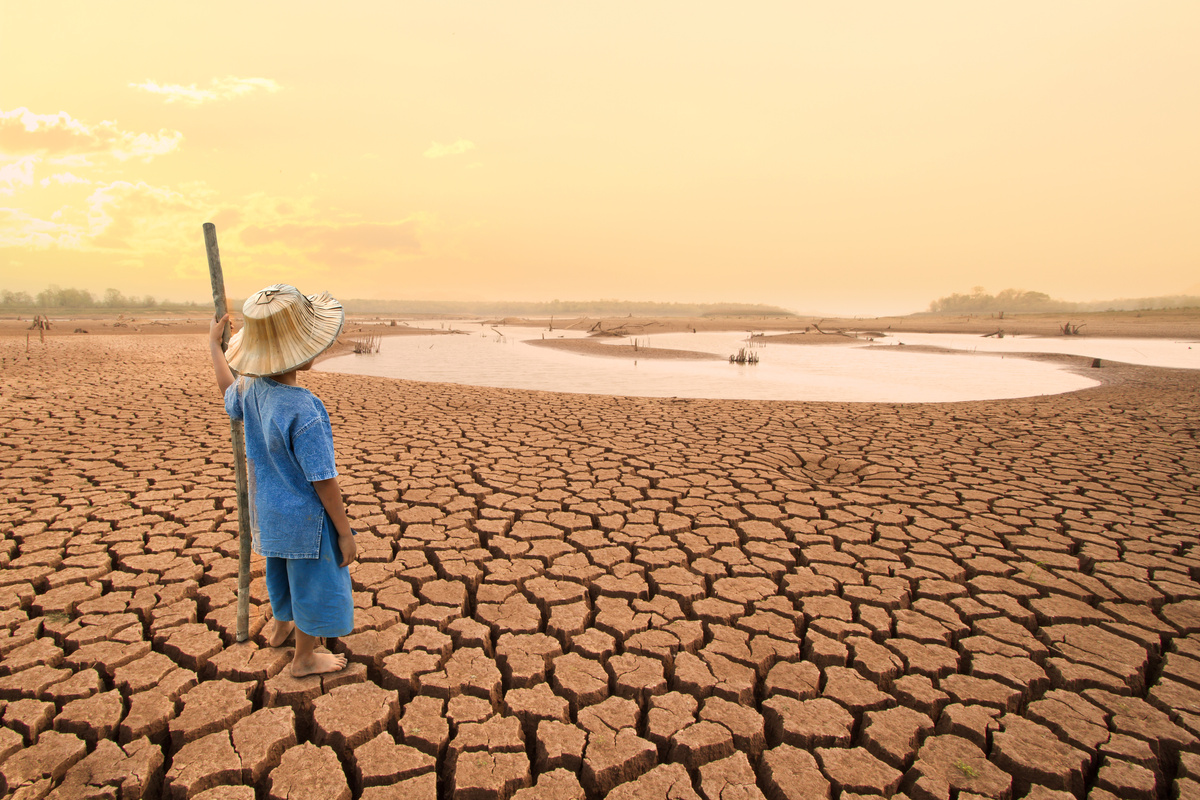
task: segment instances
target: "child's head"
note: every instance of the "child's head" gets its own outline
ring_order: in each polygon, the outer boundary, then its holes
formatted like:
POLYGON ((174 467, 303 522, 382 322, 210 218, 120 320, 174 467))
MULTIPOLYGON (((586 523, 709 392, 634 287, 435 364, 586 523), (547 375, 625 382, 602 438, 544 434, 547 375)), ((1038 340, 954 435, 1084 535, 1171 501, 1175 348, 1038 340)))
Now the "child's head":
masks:
POLYGON ((249 376, 266 376, 282 374, 309 364, 336 341, 344 322, 344 312, 341 304, 327 293, 305 296, 291 285, 275 284, 255 293, 243 305, 244 327, 231 338, 226 354, 230 367, 238 373, 249 376))

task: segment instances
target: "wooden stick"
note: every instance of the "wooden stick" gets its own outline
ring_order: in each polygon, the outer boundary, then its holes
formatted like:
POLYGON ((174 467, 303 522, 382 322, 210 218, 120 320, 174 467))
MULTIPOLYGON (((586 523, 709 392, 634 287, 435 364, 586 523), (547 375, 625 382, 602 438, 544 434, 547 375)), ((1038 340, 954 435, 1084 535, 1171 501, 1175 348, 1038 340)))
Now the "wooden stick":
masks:
MULTIPOLYGON (((249 637, 250 564, 251 544, 247 472, 243 424, 241 420, 231 420, 231 435, 235 467, 236 500, 238 512, 239 540, 238 604, 237 611, 237 642, 245 642, 249 637)), ((227 312, 227 303, 214 223, 204 223, 203 229, 209 267, 216 319, 222 318, 227 312)), ((221 341, 222 352, 226 349, 230 336, 231 326, 226 322, 221 341)))

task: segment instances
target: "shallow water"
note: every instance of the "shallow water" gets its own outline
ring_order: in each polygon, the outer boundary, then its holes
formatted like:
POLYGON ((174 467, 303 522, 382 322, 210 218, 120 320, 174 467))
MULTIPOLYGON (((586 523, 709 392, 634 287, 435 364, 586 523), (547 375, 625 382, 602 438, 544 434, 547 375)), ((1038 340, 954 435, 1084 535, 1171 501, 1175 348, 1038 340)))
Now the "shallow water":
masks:
POLYGON ((946 334, 898 333, 883 339, 880 343, 902 343, 906 345, 929 345, 954 349, 969 353, 1054 353, 1076 355, 1111 361, 1151 366, 1198 369, 1200 365, 1200 342, 1183 340, 1071 337, 1008 336, 1002 339, 965 334, 946 334))
MULTIPOLYGON (((320 363, 319 370, 432 382, 607 395, 743 399, 866 402, 940 402, 1008 398, 1067 392, 1095 386, 1098 382, 1056 364, 1015 357, 1012 352, 1072 352, 1101 359, 1132 361, 1119 356, 1138 351, 1148 355, 1140 363, 1196 367, 1200 350, 1187 351, 1186 346, 1155 340, 1084 340, 1017 338, 998 340, 952 334, 900 334, 880 340, 876 345, 798 345, 747 341, 745 332, 659 334, 636 337, 646 347, 686 349, 720 355, 718 361, 688 361, 588 356, 527 345, 528 339, 584 337, 583 333, 520 328, 485 328, 473 323, 455 323, 469 334, 385 337, 379 354, 339 356, 320 363), (728 356, 749 344, 760 358, 758 365, 728 364, 728 356), (911 344, 961 349, 959 353, 911 352, 911 344)), ((611 339, 605 344, 630 344, 629 339, 611 339)))

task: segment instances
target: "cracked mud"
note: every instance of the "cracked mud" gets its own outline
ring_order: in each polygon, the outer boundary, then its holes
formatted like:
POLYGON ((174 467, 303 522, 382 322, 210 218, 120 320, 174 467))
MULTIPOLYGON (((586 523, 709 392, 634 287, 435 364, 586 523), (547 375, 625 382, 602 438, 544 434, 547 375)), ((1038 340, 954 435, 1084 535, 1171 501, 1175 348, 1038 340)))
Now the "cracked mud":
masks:
POLYGON ((267 597, 256 558, 251 642, 235 644, 237 525, 228 428, 198 336, 52 338, 26 356, 23 341, 0 339, 0 566, 0 790, 17 797, 322 798, 849 798, 1200 797, 1200 447, 1200 374, 1114 366, 1110 385, 1063 396, 940 405, 860 405, 612 398, 463 387, 311 373, 301 378, 330 408, 348 511, 359 533, 360 561, 353 566, 357 630, 331 644, 351 661, 342 673, 293 679, 286 670, 291 650, 267 648, 261 633, 267 597))

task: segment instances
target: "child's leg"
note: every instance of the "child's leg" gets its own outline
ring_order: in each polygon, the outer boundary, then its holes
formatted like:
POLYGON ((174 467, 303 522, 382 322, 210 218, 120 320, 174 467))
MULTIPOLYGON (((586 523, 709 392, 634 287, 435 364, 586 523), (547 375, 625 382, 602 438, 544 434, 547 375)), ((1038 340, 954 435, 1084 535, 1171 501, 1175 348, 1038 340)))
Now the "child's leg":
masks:
POLYGON ((286 563, 296 637, 296 647, 292 668, 292 675, 299 676, 340 670, 346 665, 346 657, 315 646, 319 637, 338 637, 350 634, 353 629, 353 603, 352 586, 348 569, 340 566, 340 553, 331 523, 328 520, 318 559, 286 559, 286 563))
POLYGON ((299 628, 295 628, 296 634, 296 647, 290 673, 295 677, 339 671, 346 666, 346 659, 344 655, 316 651, 316 645, 318 638, 302 632, 299 628))
POLYGON ((294 628, 290 589, 288 579, 286 559, 271 557, 267 557, 265 567, 265 579, 272 612, 272 623, 264 630, 268 645, 272 647, 280 647, 288 640, 294 628))
POLYGON ((294 622, 273 619, 270 625, 266 631, 266 635, 268 646, 273 647, 281 647, 288 641, 294 629, 294 622))

